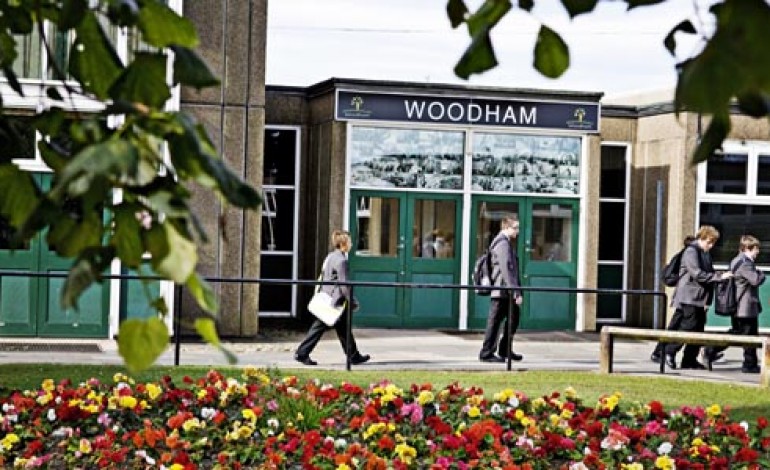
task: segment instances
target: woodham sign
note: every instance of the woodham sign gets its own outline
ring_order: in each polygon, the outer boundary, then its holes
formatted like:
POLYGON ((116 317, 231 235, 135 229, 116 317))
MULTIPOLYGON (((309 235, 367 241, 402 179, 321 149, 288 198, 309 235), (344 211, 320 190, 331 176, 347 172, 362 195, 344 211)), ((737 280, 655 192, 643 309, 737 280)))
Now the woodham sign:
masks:
POLYGON ((532 128, 574 130, 585 132, 598 132, 598 123, 600 111, 598 102, 564 102, 523 100, 481 99, 461 97, 391 94, 348 91, 338 90, 337 94, 335 115, 337 120, 364 120, 402 122, 440 123, 471 125, 502 126, 516 128, 532 128))

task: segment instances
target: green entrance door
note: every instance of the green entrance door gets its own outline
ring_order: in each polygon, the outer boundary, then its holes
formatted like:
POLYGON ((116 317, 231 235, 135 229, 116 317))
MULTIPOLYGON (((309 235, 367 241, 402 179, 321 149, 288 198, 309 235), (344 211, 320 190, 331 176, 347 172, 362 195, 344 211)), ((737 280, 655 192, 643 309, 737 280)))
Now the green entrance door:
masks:
MULTIPOLYGON (((109 283, 93 285, 80 296, 78 310, 65 310, 60 307, 60 294, 65 281, 63 277, 51 278, 0 277, 0 323, 2 335, 17 336, 63 337, 106 337, 108 332, 109 310, 109 283)), ((4 270, 21 270, 54 273, 66 273, 73 260, 60 258, 45 241, 44 235, 35 237, 28 246, 12 251, 9 244, 12 230, 5 221, 0 220, 0 273, 4 270)), ((50 184, 50 175, 37 175, 38 181, 45 185, 50 184)))
MULTIPOLYGON (((472 206, 471 259, 474 260, 483 253, 500 230, 500 220, 507 215, 517 215, 520 222, 520 232, 516 244, 520 266, 521 285, 537 287, 575 287, 577 267, 578 205, 576 199, 516 198, 497 196, 473 196, 472 206)), ((570 329, 575 328, 575 311, 576 303, 574 294, 549 292, 525 292, 521 313, 520 329, 533 330, 570 329)), ((469 294, 469 328, 480 329, 485 328, 490 298, 469 294)))
MULTIPOLYGON (((442 195, 407 192, 353 191, 351 199, 350 225, 355 247, 350 252, 351 277, 355 280, 381 282, 405 282, 439 284, 455 284, 459 282, 459 248, 456 242, 459 229, 461 197, 456 195, 442 195)), ((354 317, 355 324, 363 326, 422 328, 456 327, 458 319, 458 291, 451 289, 417 289, 382 287, 357 287, 355 293, 361 304, 361 309, 354 317)))

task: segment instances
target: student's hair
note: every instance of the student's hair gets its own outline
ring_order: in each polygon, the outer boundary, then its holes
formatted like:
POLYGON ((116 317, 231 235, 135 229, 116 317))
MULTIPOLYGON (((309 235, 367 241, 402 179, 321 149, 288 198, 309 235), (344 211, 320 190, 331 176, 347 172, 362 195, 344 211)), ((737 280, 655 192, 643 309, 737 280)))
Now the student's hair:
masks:
POLYGON ((684 238, 683 243, 684 247, 686 247, 696 240, 696 237, 692 235, 689 235, 684 238))
POLYGON ((339 249, 345 243, 350 240, 350 234, 348 231, 340 230, 333 230, 331 237, 332 244, 335 249, 339 249))
POLYGON ((712 226, 708 225, 704 225, 699 228, 696 234, 697 239, 715 242, 721 237, 718 230, 712 226))
POLYGON ((755 248, 760 246, 760 241, 755 237, 751 235, 743 235, 740 240, 740 250, 743 251, 751 250, 755 248))
POLYGON ((505 229, 520 225, 519 224, 518 217, 515 215, 508 215, 510 216, 506 216, 501 219, 501 229, 505 229))

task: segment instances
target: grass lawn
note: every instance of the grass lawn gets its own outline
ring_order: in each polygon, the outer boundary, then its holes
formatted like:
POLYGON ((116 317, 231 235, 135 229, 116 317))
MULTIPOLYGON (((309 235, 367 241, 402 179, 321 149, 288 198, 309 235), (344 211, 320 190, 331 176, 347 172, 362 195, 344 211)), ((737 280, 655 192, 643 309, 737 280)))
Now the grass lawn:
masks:
MULTIPOLYGON (((757 387, 658 377, 643 377, 614 374, 609 376, 591 372, 538 371, 517 372, 415 371, 337 371, 301 369, 288 369, 272 372, 282 375, 295 375, 303 382, 315 378, 336 385, 344 381, 363 386, 386 379, 403 388, 413 384, 432 383, 436 389, 457 381, 463 387, 480 386, 488 396, 507 388, 521 391, 532 397, 563 391, 571 385, 589 405, 600 396, 618 391, 622 393, 624 401, 650 402, 657 399, 667 408, 682 406, 707 406, 715 403, 732 410, 729 415, 735 420, 754 420, 759 416, 770 417, 770 393, 757 387)), ((125 368, 118 366, 69 365, 58 364, 0 364, 0 395, 4 395, 13 389, 38 389, 43 379, 50 378, 56 381, 67 378, 76 383, 92 378, 110 382, 115 372, 125 372, 125 368)), ((138 382, 155 381, 168 374, 179 385, 183 376, 200 377, 210 368, 205 366, 153 367, 139 374, 129 374, 138 382)), ((218 367, 225 375, 240 377, 240 368, 218 367)))

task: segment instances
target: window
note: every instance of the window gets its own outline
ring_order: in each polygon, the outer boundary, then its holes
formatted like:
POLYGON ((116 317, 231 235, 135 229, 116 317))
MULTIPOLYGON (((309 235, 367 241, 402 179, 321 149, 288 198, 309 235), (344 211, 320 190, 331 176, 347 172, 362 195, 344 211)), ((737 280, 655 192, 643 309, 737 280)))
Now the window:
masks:
POLYGON ((757 264, 770 264, 770 145, 763 142, 725 142, 723 151, 712 156, 699 166, 698 197, 698 225, 713 225, 720 233, 720 239, 710 252, 716 265, 727 265, 737 252, 741 235, 750 234, 758 238, 763 244, 757 264))
POLYGON ((352 187, 401 188, 410 188, 460 190, 463 185, 463 163, 464 133, 459 131, 446 131, 390 128, 362 127, 355 126, 351 131, 351 159, 350 183, 352 187))
POLYGON ((473 161, 471 181, 473 190, 495 192, 579 195, 579 172, 581 141, 580 137, 560 137, 476 132, 473 137, 473 161))
MULTIPOLYGON (((627 244, 628 166, 628 144, 601 144, 601 166, 599 222, 598 288, 623 289, 626 285, 625 271, 627 244)), ((598 296, 597 307, 597 320, 602 321, 622 321, 625 317, 625 296, 608 294, 598 296)))

